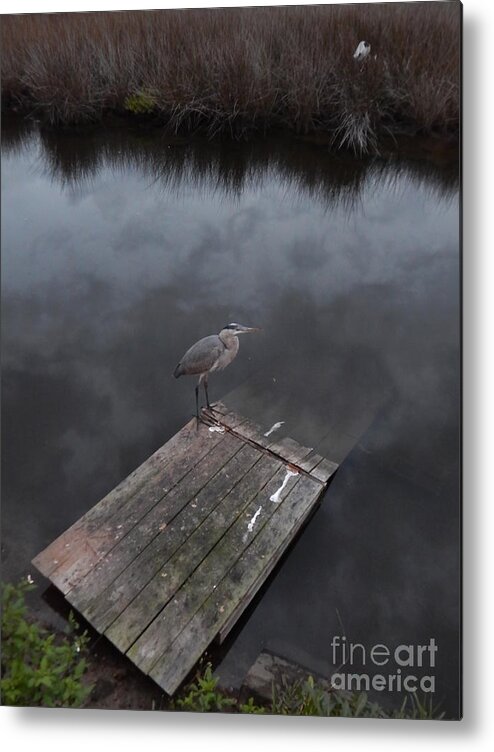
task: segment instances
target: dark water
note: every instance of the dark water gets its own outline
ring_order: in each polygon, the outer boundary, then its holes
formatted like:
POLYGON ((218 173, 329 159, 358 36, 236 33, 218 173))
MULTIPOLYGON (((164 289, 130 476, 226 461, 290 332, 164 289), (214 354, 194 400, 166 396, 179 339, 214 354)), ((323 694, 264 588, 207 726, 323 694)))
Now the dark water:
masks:
MULTIPOLYGON (((181 354, 193 341, 232 320, 264 327, 261 336, 242 339, 238 360, 210 383, 211 398, 229 396, 231 403, 267 426, 284 419, 286 432, 343 463, 322 504, 260 598, 227 643, 219 669, 223 684, 237 685, 262 648, 270 650, 326 675, 334 670, 331 641, 336 634, 367 647, 428 644, 433 637, 438 647, 435 669, 403 669, 403 673, 435 674, 437 700, 450 717, 459 714, 459 251, 457 170, 418 160, 333 158, 325 147, 280 139, 246 145, 166 141, 156 134, 121 131, 43 134, 6 122, 2 140, 3 578, 14 579, 33 571, 29 560, 182 426, 193 410, 193 384, 170 376, 181 354)), ((373 672, 356 659, 351 672, 373 672)), ((392 692, 386 700, 399 705, 400 697, 392 692)))

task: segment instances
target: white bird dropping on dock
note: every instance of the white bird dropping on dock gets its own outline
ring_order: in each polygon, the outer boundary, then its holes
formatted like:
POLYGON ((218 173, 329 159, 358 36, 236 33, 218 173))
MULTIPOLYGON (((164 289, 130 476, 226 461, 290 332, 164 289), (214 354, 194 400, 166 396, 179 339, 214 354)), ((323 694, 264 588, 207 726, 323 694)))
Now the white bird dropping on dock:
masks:
POLYGON ((262 509, 262 505, 261 505, 252 517, 248 525, 248 532, 252 532, 253 529, 256 521, 262 509))
POLYGON ((264 436, 267 437, 272 433, 277 430, 283 425, 285 421, 281 421, 274 423, 274 424, 268 431, 264 433, 264 436))
POLYGON ((298 472, 288 469, 284 479, 281 485, 275 493, 270 496, 270 501, 277 503, 280 501, 280 496, 282 492, 289 480, 293 476, 298 475, 298 472))
POLYGON ((248 533, 252 533, 257 518, 261 512, 262 508, 262 504, 254 514, 248 524, 247 529, 248 532, 244 533, 244 534, 242 539, 244 543, 247 541, 248 537, 248 533))
POLYGON ((224 433, 225 431, 224 427, 218 426, 213 426, 209 427, 209 432, 213 433, 215 432, 220 433, 224 433))

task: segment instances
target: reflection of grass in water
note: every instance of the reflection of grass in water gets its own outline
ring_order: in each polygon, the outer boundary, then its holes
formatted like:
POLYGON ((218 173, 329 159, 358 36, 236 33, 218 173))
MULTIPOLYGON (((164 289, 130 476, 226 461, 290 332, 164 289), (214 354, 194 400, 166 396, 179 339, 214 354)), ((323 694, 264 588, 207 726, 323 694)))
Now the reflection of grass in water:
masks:
POLYGON ((206 9, 198 10, 3 16, 2 23, 2 82, 4 99, 33 109, 50 123, 76 123, 99 119, 108 110, 151 112, 174 133, 206 130, 210 136, 223 132, 237 137, 279 126, 302 134, 320 130, 333 132, 335 143, 361 152, 370 148, 384 128, 456 131, 459 117, 459 59, 460 7, 458 3, 416 3, 269 8, 206 9), (370 40, 373 54, 363 63, 356 63, 352 54, 360 39, 370 40))
POLYGON ((50 129, 39 131, 25 129, 23 136, 17 136, 15 127, 7 122, 1 149, 7 154, 27 146, 33 138, 39 139, 41 165, 49 178, 68 188, 81 188, 103 169, 110 169, 124 176, 131 170, 143 174, 148 181, 165 191, 180 195, 192 189, 200 193, 222 195, 238 201, 244 192, 260 190, 269 183, 321 202, 329 207, 339 206, 350 211, 358 202, 363 190, 371 184, 376 187, 386 184, 402 188, 405 181, 419 181, 441 197, 452 197, 458 189, 458 171, 454 163, 445 167, 426 160, 399 158, 356 158, 344 153, 333 154, 327 146, 299 141, 289 137, 269 137, 250 140, 246 143, 200 138, 189 140, 165 137, 155 130, 131 131, 126 128, 103 129, 96 127, 80 133, 76 130, 54 131, 50 129))
POLYGON ((33 139, 36 137, 37 131, 36 125, 30 120, 19 115, 13 115, 10 113, 6 112, 2 113, 1 126, 1 148, 2 154, 13 156, 18 156, 27 151, 32 147, 33 139))

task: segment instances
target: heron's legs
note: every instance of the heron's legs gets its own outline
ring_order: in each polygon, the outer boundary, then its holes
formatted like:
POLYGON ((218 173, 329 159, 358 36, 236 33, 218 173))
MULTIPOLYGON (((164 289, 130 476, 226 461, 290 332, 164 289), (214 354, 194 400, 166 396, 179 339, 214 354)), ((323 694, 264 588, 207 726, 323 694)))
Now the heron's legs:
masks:
POLYGON ((203 381, 206 398, 207 407, 210 409, 211 407, 209 402, 208 391, 208 383, 207 376, 206 376, 203 381))
POLYGON ((195 388, 196 406, 196 417, 198 423, 199 421, 199 384, 197 384, 195 388))

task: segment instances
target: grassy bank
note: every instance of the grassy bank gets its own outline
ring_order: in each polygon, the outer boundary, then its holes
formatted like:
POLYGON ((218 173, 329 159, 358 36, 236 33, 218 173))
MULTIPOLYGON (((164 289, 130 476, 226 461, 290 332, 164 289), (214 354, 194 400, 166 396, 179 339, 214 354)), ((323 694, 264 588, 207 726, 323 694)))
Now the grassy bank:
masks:
MULTIPOLYGON (((284 682, 273 688, 271 701, 257 701, 250 695, 242 700, 233 694, 227 695, 218 688, 218 678, 213 675, 211 663, 200 662, 193 680, 182 688, 174 699, 165 696, 157 686, 135 670, 142 680, 141 691, 130 695, 123 689, 118 695, 118 705, 111 701, 103 702, 116 683, 108 677, 109 670, 103 659, 94 653, 91 641, 87 631, 82 632, 69 611, 67 633, 63 635, 48 631, 33 618, 26 601, 26 595, 36 587, 29 576, 17 584, 5 583, 1 585, 2 607, 1 631, 2 647, 0 690, 2 704, 14 706, 67 707, 105 707, 117 709, 175 710, 197 712, 225 712, 259 714, 337 716, 356 717, 427 719, 444 717, 439 708, 414 696, 405 697, 400 707, 393 711, 386 711, 379 705, 369 700, 365 692, 357 693, 328 691, 310 676, 291 682, 284 682), (89 675, 96 679, 94 685, 88 682, 89 675)), ((114 667, 110 670, 113 680, 125 678, 127 673, 114 667)), ((136 684, 127 675, 127 684, 136 684)), ((124 665, 127 660, 120 655, 120 659, 124 665)))
POLYGON ((336 145, 362 151, 372 146, 383 132, 456 133, 459 119, 459 57, 460 5, 454 1, 398 4, 194 10, 2 16, 2 104, 31 111, 50 124, 76 124, 100 119, 110 111, 126 112, 135 116, 151 116, 174 132, 206 131, 211 137, 222 132, 238 137, 279 127, 304 134, 320 131, 330 132, 336 145), (361 38, 371 42, 371 54, 362 64, 355 61, 352 54, 361 38))

